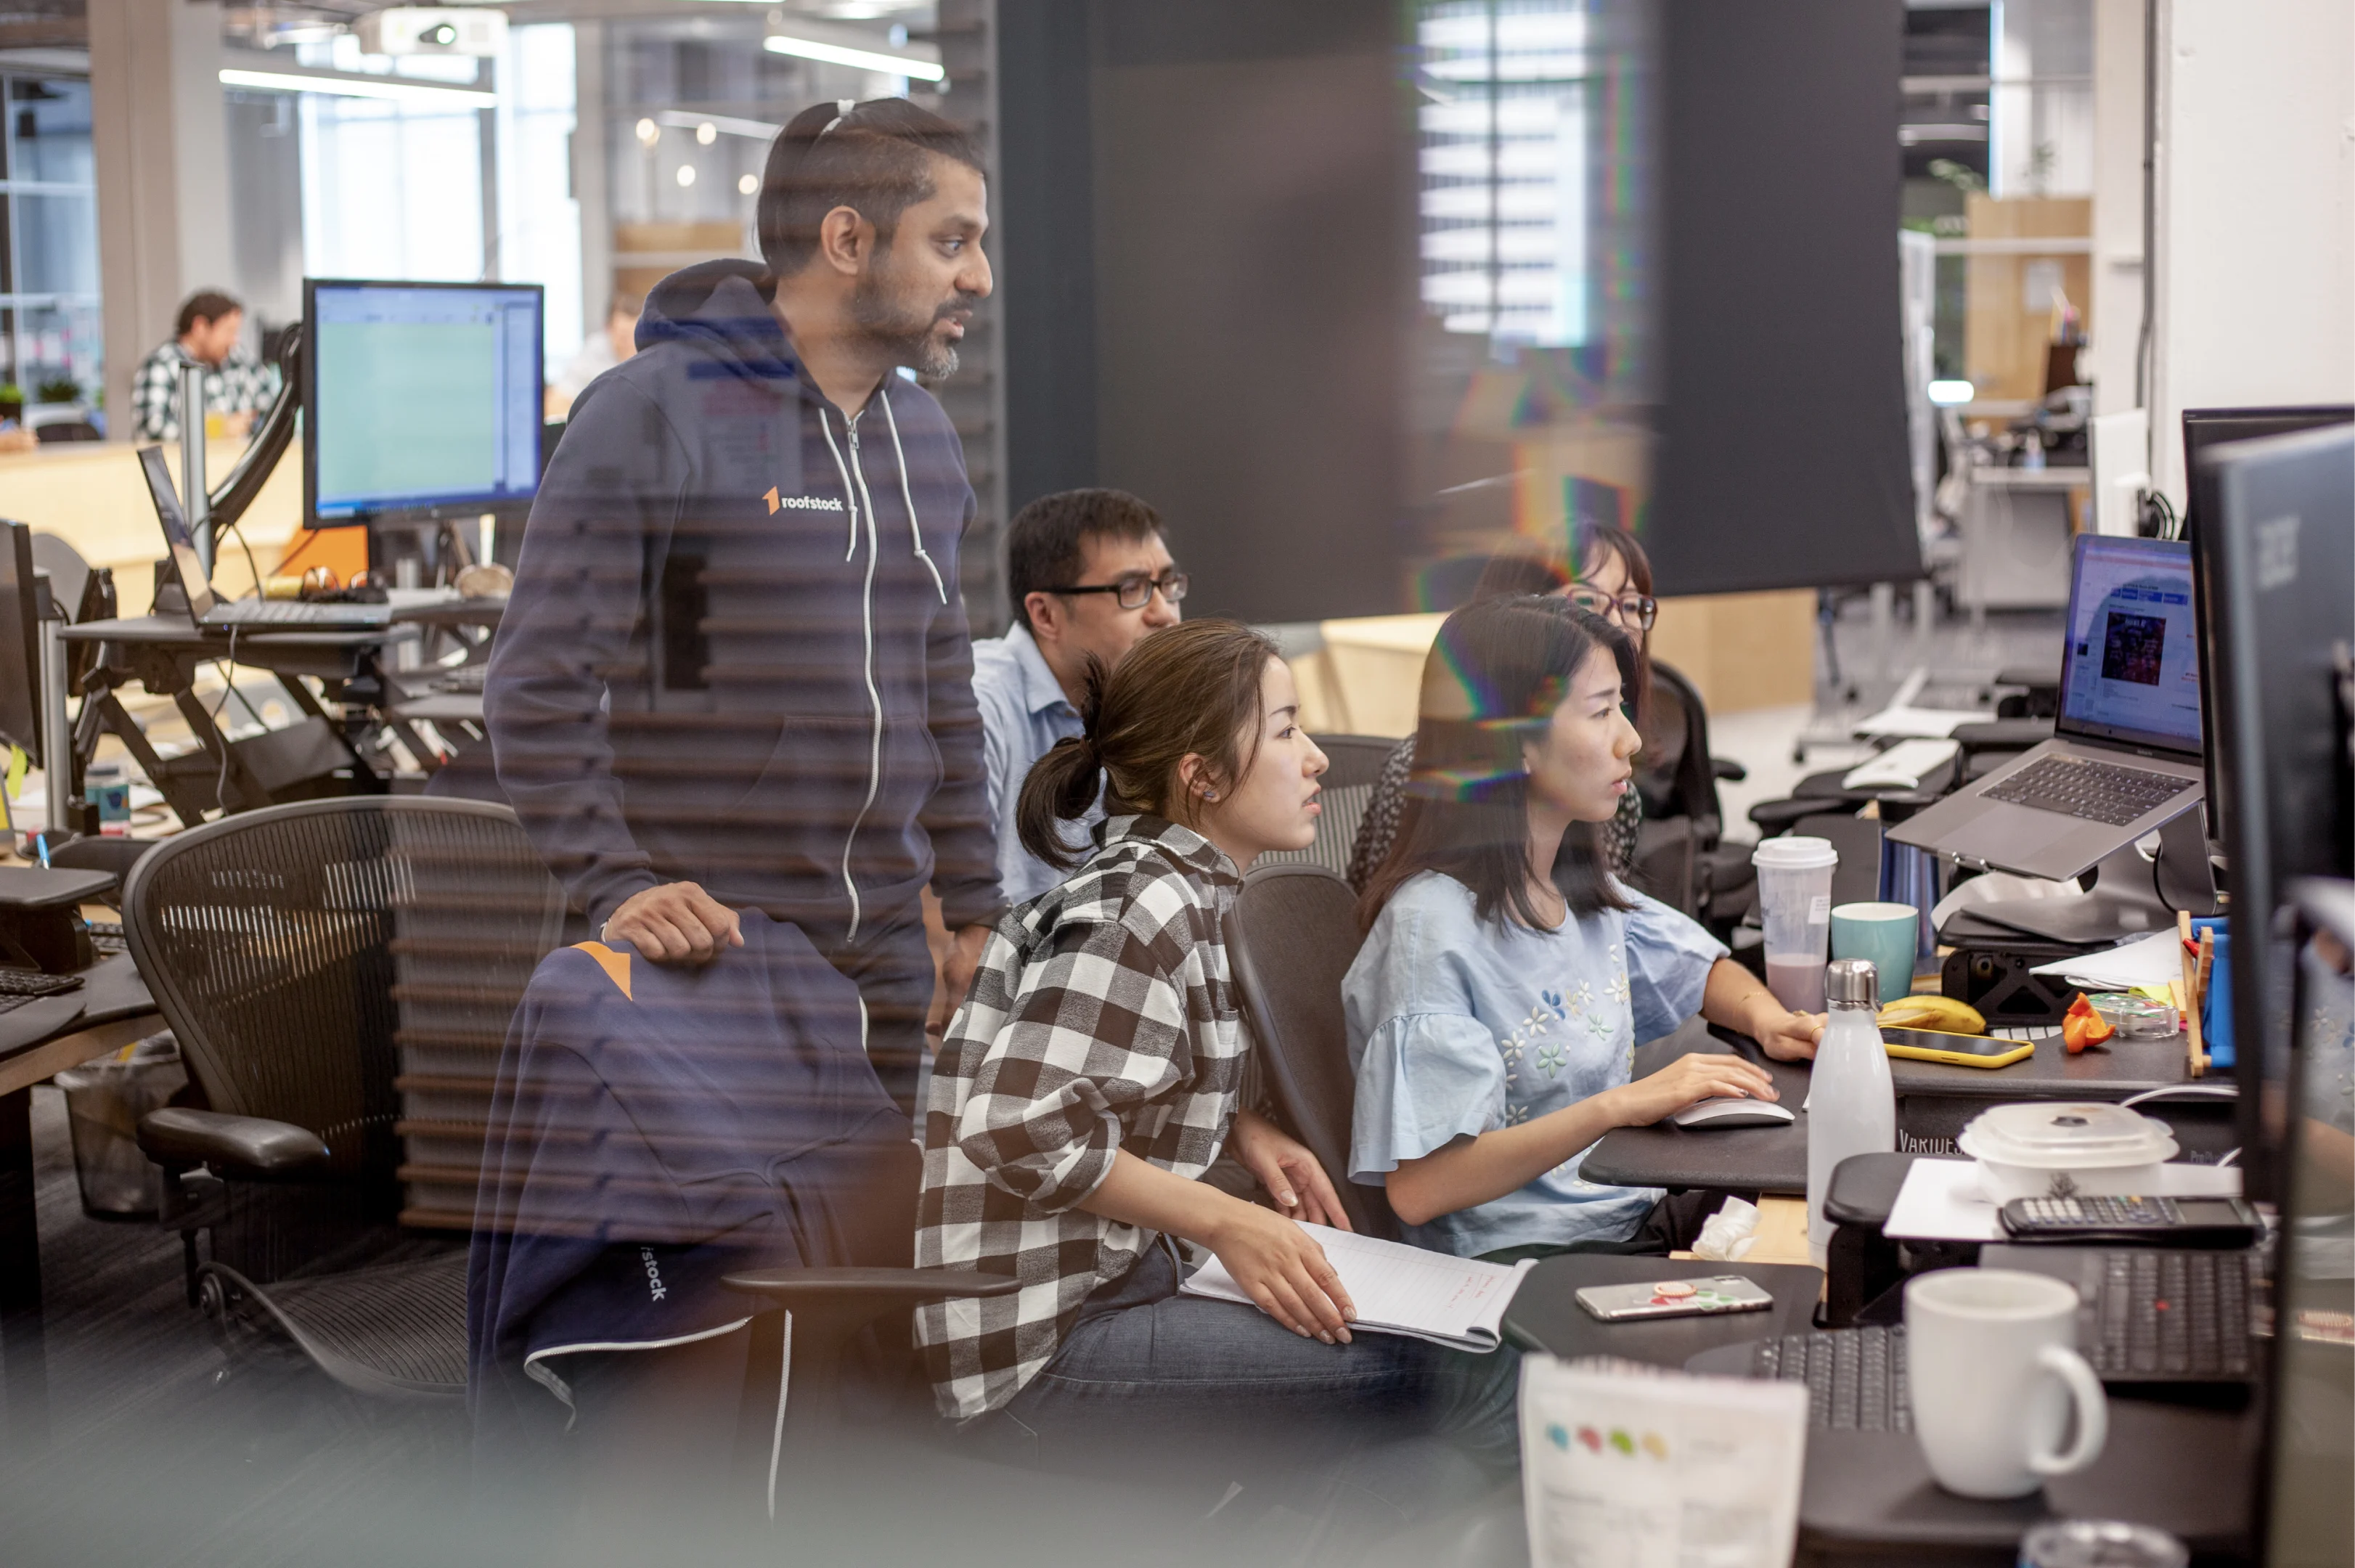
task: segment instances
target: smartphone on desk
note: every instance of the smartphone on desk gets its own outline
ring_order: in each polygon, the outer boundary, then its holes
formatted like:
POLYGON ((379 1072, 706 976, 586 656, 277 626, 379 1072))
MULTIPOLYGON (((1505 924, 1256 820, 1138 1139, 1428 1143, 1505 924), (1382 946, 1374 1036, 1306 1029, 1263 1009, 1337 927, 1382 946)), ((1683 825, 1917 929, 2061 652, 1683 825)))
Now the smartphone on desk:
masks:
POLYGON ((1745 1276, 1723 1275, 1625 1285, 1583 1287, 1573 1294, 1580 1307, 1591 1316, 1603 1322, 1764 1310, 1774 1304, 1773 1295, 1745 1276))
POLYGON ((2033 1056, 2036 1040, 1963 1035, 1904 1028, 1883 1028, 1881 1031, 1888 1056, 1985 1069, 2001 1068, 2033 1056))

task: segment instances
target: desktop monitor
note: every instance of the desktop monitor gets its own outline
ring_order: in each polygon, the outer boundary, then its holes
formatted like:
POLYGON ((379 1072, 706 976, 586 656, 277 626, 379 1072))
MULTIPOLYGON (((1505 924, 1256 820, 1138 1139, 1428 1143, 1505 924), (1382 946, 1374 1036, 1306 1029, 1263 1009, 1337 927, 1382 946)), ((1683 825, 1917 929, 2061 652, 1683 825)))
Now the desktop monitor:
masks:
POLYGON ((0 522, 0 744, 12 743, 22 748, 38 766, 42 757, 39 726, 39 647, 38 603, 31 546, 31 528, 19 521, 0 522))
POLYGON ((432 523, 527 509, 538 489, 542 463, 544 299, 539 285, 304 280, 304 438, 306 516, 314 527, 432 523))
POLYGON ((2285 1082, 2290 1035, 2290 949, 2278 926, 2284 889, 2293 878, 2343 876, 2355 858, 2347 805, 2355 779, 2350 770, 2345 686, 2355 658, 2355 425, 2235 444, 2217 456, 2211 601, 2217 612, 2214 699, 2221 760, 2232 787, 2232 808, 2226 816, 2231 891, 2232 1026, 2243 1113, 2243 1162, 2252 1196, 2276 1197, 2278 1142, 2252 1123, 2257 1085, 2285 1082))
POLYGON ((2355 1555, 2355 1102, 2348 1091, 2355 1074, 2355 981, 2347 960, 2355 944, 2355 881, 2317 879, 2294 882, 2285 891, 2296 920, 2286 932, 2292 950, 2296 1029, 2287 1081, 2264 1085, 2279 1105, 2275 1124, 2286 1153, 2271 1294, 2275 1329, 2268 1341, 2264 1442, 2257 1484, 2255 1560, 2278 1568, 2343 1568, 2355 1555))
MULTIPOLYGON (((2183 517, 2184 532, 2193 547, 2195 603, 2199 609, 2200 675, 2203 688, 2212 687, 2214 677, 2216 607, 2208 587, 2216 530, 2204 525, 2217 515, 2215 456, 2231 443, 2355 421, 2355 405, 2297 406, 2191 409, 2182 413, 2186 505, 2183 517)), ((2225 821, 2232 808, 2231 782, 2220 762, 2213 707, 2204 716, 2202 737, 2205 810, 2211 849, 2222 849, 2226 838, 2225 821)))

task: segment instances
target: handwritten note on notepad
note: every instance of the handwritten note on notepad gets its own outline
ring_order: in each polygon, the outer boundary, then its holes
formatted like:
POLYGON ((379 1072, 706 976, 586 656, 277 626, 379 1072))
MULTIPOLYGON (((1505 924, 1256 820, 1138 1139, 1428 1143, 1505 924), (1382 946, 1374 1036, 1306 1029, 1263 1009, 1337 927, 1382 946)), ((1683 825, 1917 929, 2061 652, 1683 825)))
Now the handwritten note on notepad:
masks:
MULTIPOLYGON (((1399 1334, 1474 1352, 1494 1351, 1501 1342, 1501 1318, 1521 1280, 1535 1262, 1528 1259, 1510 1266, 1461 1258, 1295 1221, 1317 1241, 1340 1278, 1359 1314, 1352 1328, 1399 1334)), ((1184 1283, 1184 1293, 1255 1306, 1215 1256, 1184 1283)))

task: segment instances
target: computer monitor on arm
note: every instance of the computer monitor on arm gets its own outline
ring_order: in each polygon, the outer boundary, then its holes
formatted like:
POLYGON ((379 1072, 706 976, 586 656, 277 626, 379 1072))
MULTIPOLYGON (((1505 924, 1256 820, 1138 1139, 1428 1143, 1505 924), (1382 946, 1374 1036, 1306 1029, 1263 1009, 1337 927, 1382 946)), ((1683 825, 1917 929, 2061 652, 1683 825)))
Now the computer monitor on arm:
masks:
MULTIPOLYGON (((2188 409, 2182 415, 2186 494, 2182 528, 2192 547, 2195 602, 2199 611, 2200 677, 2203 688, 2214 689, 2215 643, 2220 612, 2210 587, 2219 537, 2216 457, 2232 443, 2355 421, 2355 405, 2324 405, 2188 409)), ((2223 852, 2228 837, 2225 823, 2232 810, 2231 781, 2220 764, 2216 708, 2211 702, 2203 713, 2202 746, 2205 774, 2204 804, 2211 851, 2223 852)))
POLYGON ((2215 700, 2219 757, 2233 802, 2226 816, 2231 886, 2231 978, 2236 1078, 2241 1087, 2243 1163, 2251 1197, 2270 1200, 2278 1196, 2281 1125, 2272 1116, 2290 1075, 2292 950, 2284 932, 2288 886, 2296 878, 2345 877, 2355 856, 2347 805, 2355 782, 2350 761, 2345 692, 2355 654, 2355 425, 2237 443, 2217 456, 2211 587, 2215 615, 2215 700))
POLYGON ((487 513, 505 528, 519 525, 537 493, 542 464, 544 297, 539 285, 306 279, 304 427, 306 517, 314 528, 368 527, 372 566, 381 571, 389 552, 415 550, 432 560, 431 542, 444 524, 470 526, 487 513))

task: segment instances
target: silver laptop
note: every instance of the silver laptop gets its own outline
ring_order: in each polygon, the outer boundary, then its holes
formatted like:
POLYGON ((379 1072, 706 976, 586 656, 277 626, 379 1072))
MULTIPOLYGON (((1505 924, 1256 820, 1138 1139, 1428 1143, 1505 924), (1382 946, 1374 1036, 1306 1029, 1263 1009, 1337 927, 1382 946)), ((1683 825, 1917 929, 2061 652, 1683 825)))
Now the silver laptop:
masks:
POLYGON ((313 603, 297 600, 267 600, 258 596, 223 603, 216 599, 197 550, 160 446, 142 447, 139 456, 157 517, 197 625, 204 630, 305 630, 363 631, 382 629, 389 624, 390 608, 388 604, 313 603))
POLYGON ((1890 839, 1993 869, 2054 880, 2073 878, 2109 854, 2199 804, 2202 792, 2200 691, 2190 550, 2185 543, 2082 534, 2076 543, 2054 739, 1888 830, 1890 839))

